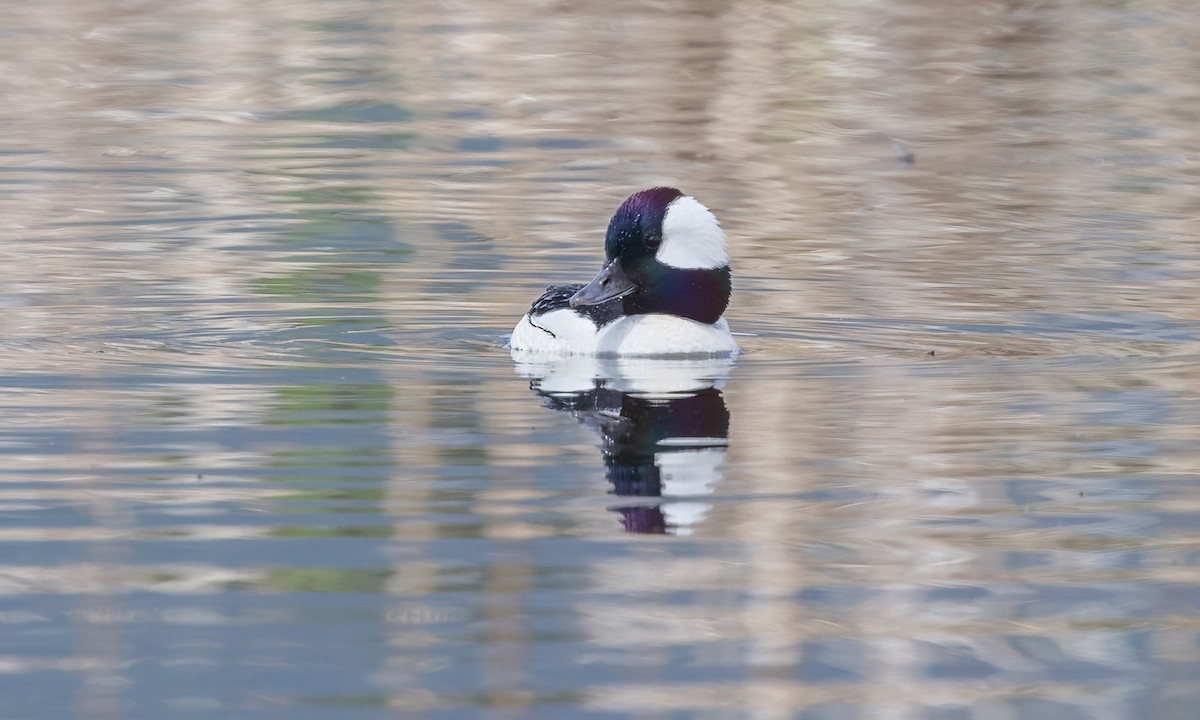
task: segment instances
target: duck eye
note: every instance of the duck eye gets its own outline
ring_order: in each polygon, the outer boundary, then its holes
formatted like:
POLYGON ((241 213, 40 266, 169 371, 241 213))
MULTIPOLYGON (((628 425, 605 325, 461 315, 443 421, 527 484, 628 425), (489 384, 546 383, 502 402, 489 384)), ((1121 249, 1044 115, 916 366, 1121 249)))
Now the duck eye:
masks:
POLYGON ((647 246, 651 249, 655 249, 661 244, 662 240, 662 235, 652 234, 651 235, 647 235, 645 241, 647 246))

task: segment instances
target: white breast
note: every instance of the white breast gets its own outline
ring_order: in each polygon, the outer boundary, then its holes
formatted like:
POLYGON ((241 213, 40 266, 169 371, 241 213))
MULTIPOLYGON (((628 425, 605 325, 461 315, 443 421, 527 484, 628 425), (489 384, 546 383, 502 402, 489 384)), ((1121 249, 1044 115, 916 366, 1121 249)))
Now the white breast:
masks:
POLYGON ((524 315, 514 329, 509 342, 509 348, 515 351, 541 353, 591 355, 596 353, 597 330, 594 324, 571 309, 563 308, 548 312, 531 319, 529 314, 524 315))
POLYGON ((661 314, 647 314, 624 317, 602 328, 597 338, 594 352, 601 355, 640 356, 688 355, 735 356, 739 350, 724 318, 711 325, 671 315, 661 314))
POLYGON ((623 317, 598 330, 591 321, 568 309, 559 309, 532 318, 527 314, 519 321, 510 338, 509 347, 513 352, 564 355, 588 355, 642 357, 686 355, 728 357, 736 355, 739 349, 723 317, 711 325, 667 314, 648 314, 623 317))

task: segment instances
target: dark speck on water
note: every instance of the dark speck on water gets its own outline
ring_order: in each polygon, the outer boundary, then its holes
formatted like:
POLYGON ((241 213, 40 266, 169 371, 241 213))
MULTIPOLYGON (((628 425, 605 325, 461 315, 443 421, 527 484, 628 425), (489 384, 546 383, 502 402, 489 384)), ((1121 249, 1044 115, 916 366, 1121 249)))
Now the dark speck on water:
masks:
POLYGON ((901 165, 911 165, 915 164, 915 156, 906 143, 896 139, 892 139, 892 147, 894 156, 897 163, 901 165))
POLYGON ((838 718, 1172 720, 1195 717, 1200 698, 1200 354, 1196 177, 1200 171, 1195 4, 1174 0, 1107 2, 374 3, 351 0, 280 0, 274 3, 74 2, 1 3, 0 320, 0 717, 46 720, 468 720, 838 718), (547 286, 587 282, 603 260, 606 222, 625 196, 653 186, 677 187, 712 208, 729 236, 735 291, 725 316, 746 352, 729 361, 511 358, 502 338, 547 286))

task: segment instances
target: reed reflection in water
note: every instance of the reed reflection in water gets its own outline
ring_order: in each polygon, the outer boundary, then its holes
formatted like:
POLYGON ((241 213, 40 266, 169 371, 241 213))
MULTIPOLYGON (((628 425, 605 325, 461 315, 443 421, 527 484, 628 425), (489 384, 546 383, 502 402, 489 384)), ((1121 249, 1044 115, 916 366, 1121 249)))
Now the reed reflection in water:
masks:
POLYGON ((261 2, 0 3, 0 717, 23 718, 812 718, 1175 720, 1196 715, 1200 669, 1200 450, 1197 209, 1200 171, 1199 13, 1185 0, 1102 2, 564 2, 478 3, 276 0, 261 2), (731 238, 735 291, 727 317, 746 353, 728 367, 659 373, 654 387, 634 367, 513 363, 502 337, 548 282, 583 282, 596 271, 606 219, 629 192, 659 184, 678 186, 713 209, 731 238))

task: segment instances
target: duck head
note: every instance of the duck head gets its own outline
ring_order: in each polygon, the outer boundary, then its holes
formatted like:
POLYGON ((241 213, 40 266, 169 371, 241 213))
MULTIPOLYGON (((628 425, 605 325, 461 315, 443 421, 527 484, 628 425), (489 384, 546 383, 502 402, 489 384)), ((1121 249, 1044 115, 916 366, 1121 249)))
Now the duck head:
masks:
POLYGON ((617 209, 608 226, 605 243, 606 262, 590 283, 570 298, 569 305, 575 308, 604 303, 620 298, 625 314, 666 313, 706 323, 716 322, 727 307, 731 292, 729 257, 725 235, 715 217, 704 205, 674 188, 658 187, 634 193, 617 209))

